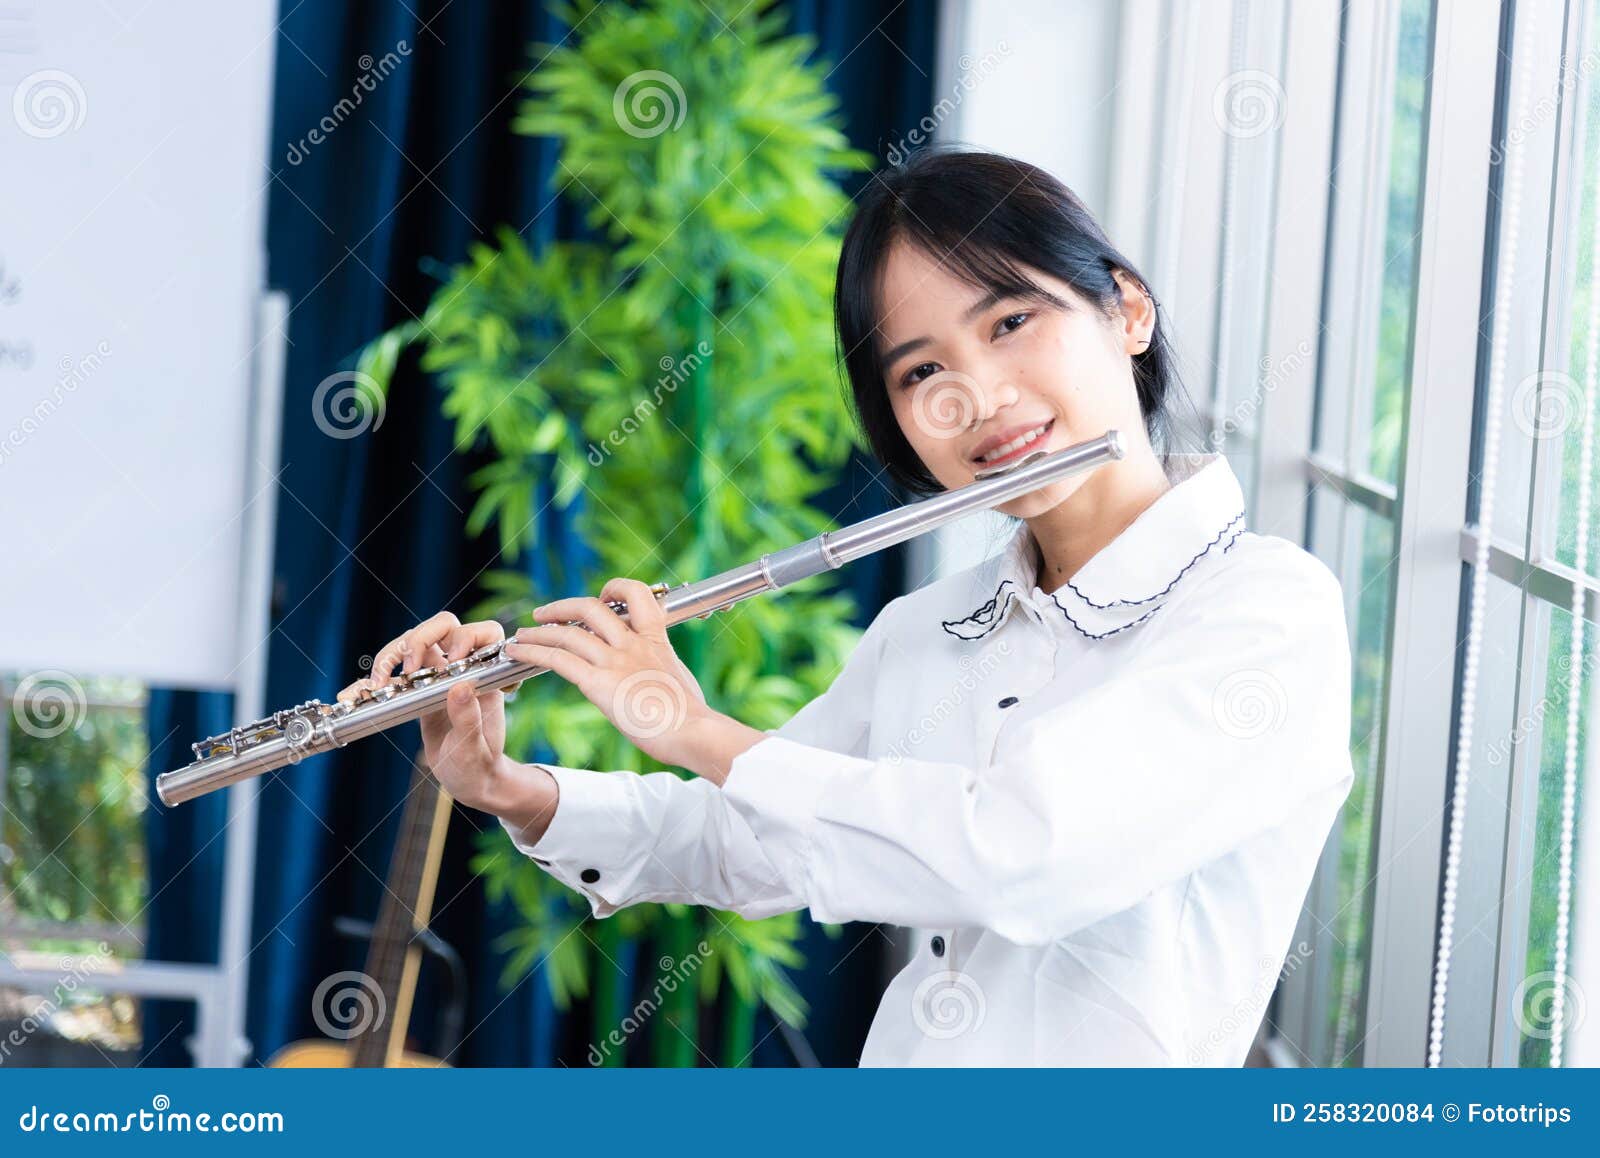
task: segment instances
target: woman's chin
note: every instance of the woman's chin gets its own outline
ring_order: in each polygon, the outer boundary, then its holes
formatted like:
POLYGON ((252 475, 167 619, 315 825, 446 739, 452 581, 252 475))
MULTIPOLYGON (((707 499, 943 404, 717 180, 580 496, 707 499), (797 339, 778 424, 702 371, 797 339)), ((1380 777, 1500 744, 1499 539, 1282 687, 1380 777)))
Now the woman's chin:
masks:
POLYGON ((1035 518, 1053 509, 1069 499, 1082 483, 1080 479, 1066 479, 1016 498, 996 508, 1001 514, 1026 519, 1035 518))

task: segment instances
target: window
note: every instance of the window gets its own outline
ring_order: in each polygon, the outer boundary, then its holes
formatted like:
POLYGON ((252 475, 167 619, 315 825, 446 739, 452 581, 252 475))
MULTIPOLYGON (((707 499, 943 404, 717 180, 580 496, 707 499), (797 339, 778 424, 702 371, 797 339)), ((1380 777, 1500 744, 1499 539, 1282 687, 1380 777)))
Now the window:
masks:
POLYGON ((48 1064, 49 1058, 80 1057, 78 1064, 99 1064, 138 1049, 137 1003, 127 996, 109 996, 93 989, 93 975, 143 955, 147 873, 144 832, 146 742, 143 687, 126 679, 77 679, 59 671, 0 676, 0 692, 8 709, 0 735, 0 951, 19 968, 60 975, 55 983, 0 987, 0 1028, 26 1030, 26 1064, 48 1064))
POLYGON ((1118 158, 1113 203, 1151 208, 1122 213, 1120 228, 1148 243, 1138 257, 1166 287, 1182 355, 1219 445, 1251 489, 1251 530, 1302 542, 1343 581, 1354 662, 1351 749, 1356 781, 1328 842, 1260 1043, 1272 1063, 1306 1065, 1555 1065, 1600 1055, 1600 1027, 1584 1019, 1584 993, 1600 991, 1600 934, 1581 899, 1583 841, 1600 842, 1600 817, 1585 815, 1584 782, 1600 777, 1600 552, 1594 337, 1600 330, 1600 95, 1600 0, 1522 0, 1497 6, 1389 0, 1284 6, 1232 0, 1197 16, 1193 5, 1163 4, 1165 40, 1130 59, 1156 78, 1153 91, 1119 98, 1125 129, 1157 125, 1149 158, 1118 158), (1212 131, 1207 114, 1246 81, 1266 126, 1246 135, 1212 131), (1442 1022, 1434 1015, 1439 944, 1448 951, 1442 1022))
MULTIPOLYGON (((1558 192, 1547 208, 1537 200, 1532 207, 1555 233, 1548 255, 1536 250, 1530 261, 1555 305, 1545 320, 1549 352, 1527 361, 1507 399, 1506 436, 1529 442, 1531 513, 1523 547, 1496 544, 1514 558, 1497 560, 1504 571, 1520 571, 1525 604, 1519 668, 1528 687, 1518 700, 1516 723, 1504 742, 1514 795, 1507 810, 1518 821, 1508 836, 1504 856, 1511 899, 1501 917, 1513 966, 1495 992, 1494 1056, 1497 1063, 1546 1066, 1566 1061, 1569 1033, 1583 1021, 1584 988, 1575 981, 1573 951, 1582 954, 1600 930, 1577 927, 1584 887, 1577 875, 1585 817, 1584 780, 1600 775, 1600 741, 1594 733, 1600 714, 1600 597, 1600 545, 1596 533, 1597 357, 1592 343, 1600 325, 1595 244, 1600 205, 1600 92, 1592 76, 1600 54, 1600 3, 1585 0, 1556 57, 1543 69, 1518 126, 1556 121, 1549 153, 1558 192)), ((1543 152, 1531 148, 1529 161, 1541 163, 1543 152)), ((1538 51, 1538 40, 1521 51, 1538 51)))
POLYGON ((1303 1028, 1302 1060, 1327 1067, 1360 1064, 1365 1036, 1362 1026, 1368 971, 1375 849, 1382 770, 1397 537, 1395 513, 1413 335, 1431 3, 1426 0, 1405 0, 1397 5, 1368 9, 1369 22, 1353 19, 1343 60, 1341 130, 1336 141, 1332 228, 1329 235, 1330 297, 1324 304, 1324 350, 1314 415, 1314 484, 1309 502, 1308 547, 1335 571, 1345 588, 1352 641, 1352 758, 1355 780, 1324 860, 1323 874, 1332 875, 1332 910, 1312 912, 1312 945, 1329 958, 1311 1002, 1322 1013, 1303 1028), (1363 42, 1381 51, 1357 58, 1363 42))

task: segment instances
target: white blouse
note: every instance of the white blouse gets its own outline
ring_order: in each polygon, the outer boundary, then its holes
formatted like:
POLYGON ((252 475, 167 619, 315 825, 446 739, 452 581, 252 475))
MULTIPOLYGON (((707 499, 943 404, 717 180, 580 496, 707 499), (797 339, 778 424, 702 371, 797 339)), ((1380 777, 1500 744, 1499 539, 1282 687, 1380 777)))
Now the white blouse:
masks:
POLYGON ((1025 524, 997 557, 891 601, 876 617, 830 688, 734 761, 724 786, 667 772, 638 775, 547 766, 560 784, 558 810, 537 843, 505 825, 520 850, 588 899, 596 918, 644 901, 698 903, 756 918, 806 907, 817 922, 882 921, 924 930, 914 957, 887 987, 865 1045, 861 1065, 1241 1065, 1272 994, 1321 850, 1354 778, 1349 752, 1351 663, 1340 583, 1322 563, 1289 541, 1246 531, 1241 488, 1224 457, 1174 456, 1171 488, 1054 593, 1041 591, 1025 524))

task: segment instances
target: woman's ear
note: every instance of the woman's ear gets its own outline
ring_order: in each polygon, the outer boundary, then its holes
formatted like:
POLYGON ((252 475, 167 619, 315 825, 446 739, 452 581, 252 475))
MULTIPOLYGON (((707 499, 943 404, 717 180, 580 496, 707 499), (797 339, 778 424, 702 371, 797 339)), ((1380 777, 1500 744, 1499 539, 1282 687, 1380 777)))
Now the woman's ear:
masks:
POLYGON ((1145 287, 1121 268, 1112 271, 1123 305, 1118 315, 1121 319, 1121 337, 1125 350, 1130 356, 1145 352, 1153 339, 1157 314, 1154 300, 1145 287))

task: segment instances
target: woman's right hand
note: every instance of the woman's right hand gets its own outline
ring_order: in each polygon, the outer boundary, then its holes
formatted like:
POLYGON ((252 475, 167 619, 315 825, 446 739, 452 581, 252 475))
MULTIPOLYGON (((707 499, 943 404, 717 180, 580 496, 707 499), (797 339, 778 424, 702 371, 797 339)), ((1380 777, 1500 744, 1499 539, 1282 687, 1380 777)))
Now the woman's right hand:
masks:
MULTIPOLYGON (((547 827, 557 802, 555 778, 542 768, 513 761, 504 753, 505 733, 504 694, 500 689, 476 694, 465 684, 453 688, 443 707, 419 718, 427 762, 442 787, 459 803, 501 816, 523 830, 527 840, 535 842, 547 827)), ((442 666, 505 638, 502 626, 493 620, 462 624, 455 615, 444 610, 388 643, 373 659, 371 674, 338 692, 340 702, 353 702, 363 688, 379 688, 390 682, 397 663, 405 674, 423 667, 442 666)))

